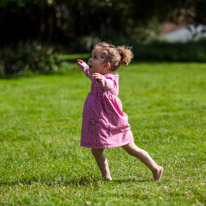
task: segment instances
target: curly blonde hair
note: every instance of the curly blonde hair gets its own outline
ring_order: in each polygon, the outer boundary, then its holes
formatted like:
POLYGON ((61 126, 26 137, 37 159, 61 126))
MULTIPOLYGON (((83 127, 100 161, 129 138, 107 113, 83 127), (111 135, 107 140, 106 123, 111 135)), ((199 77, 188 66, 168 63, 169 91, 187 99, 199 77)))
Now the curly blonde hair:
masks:
POLYGON ((101 51, 101 58, 102 58, 104 62, 109 62, 111 65, 111 71, 116 71, 120 66, 121 65, 128 65, 133 57, 133 54, 131 50, 131 47, 124 46, 120 46, 116 47, 114 45, 106 43, 107 42, 100 42, 94 46, 94 49, 100 49, 101 51))

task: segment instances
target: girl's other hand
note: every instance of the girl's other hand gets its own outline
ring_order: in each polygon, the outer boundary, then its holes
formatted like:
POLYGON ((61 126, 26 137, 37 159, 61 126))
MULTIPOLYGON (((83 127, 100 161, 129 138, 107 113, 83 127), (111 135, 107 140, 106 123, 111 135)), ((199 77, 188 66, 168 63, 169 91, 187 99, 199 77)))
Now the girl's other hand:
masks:
POLYGON ((102 75, 99 73, 93 73, 92 75, 98 82, 99 83, 102 85, 102 75))

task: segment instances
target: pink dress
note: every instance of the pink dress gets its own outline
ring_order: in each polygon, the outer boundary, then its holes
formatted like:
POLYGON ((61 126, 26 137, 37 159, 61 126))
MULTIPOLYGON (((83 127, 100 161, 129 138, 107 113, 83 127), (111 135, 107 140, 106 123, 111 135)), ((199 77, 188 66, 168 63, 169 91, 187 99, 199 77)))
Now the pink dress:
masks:
POLYGON ((89 68, 87 64, 83 63, 81 67, 84 73, 90 78, 92 82, 91 86, 91 90, 87 97, 84 105, 82 121, 81 142, 81 146, 89 148, 100 149, 108 148, 117 147, 125 145, 134 141, 133 137, 128 120, 128 116, 122 110, 122 104, 118 96, 119 89, 118 84, 119 76, 116 74, 110 74, 102 75, 103 83, 103 89, 100 85, 93 77, 89 72, 89 68))

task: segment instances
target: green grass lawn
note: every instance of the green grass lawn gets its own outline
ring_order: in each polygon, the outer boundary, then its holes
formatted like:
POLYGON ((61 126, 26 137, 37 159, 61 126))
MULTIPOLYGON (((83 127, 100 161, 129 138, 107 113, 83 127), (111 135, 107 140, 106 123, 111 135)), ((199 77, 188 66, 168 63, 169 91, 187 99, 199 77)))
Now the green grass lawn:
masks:
POLYGON ((161 181, 152 181, 152 173, 140 161, 126 154, 121 148, 107 149, 105 153, 108 159, 113 181, 102 181, 100 173, 89 149, 80 147, 81 116, 84 101, 90 89, 90 82, 82 72, 73 63, 67 63, 67 67, 74 68, 69 71, 61 74, 47 76, 43 75, 19 78, 0 79, 0 205, 118 205, 178 205, 206 205, 206 64, 190 63, 134 63, 127 67, 120 68, 120 92, 119 96, 123 103, 124 111, 128 114, 136 144, 147 151, 153 157, 156 162, 164 167, 164 173, 161 181))

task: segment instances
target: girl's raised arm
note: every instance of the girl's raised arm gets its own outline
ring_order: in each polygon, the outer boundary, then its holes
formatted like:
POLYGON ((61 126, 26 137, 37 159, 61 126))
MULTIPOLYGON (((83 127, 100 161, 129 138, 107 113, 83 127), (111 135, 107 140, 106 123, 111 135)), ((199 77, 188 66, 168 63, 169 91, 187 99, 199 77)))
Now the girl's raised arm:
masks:
POLYGON ((93 78, 93 77, 89 72, 89 66, 83 61, 79 59, 77 61, 77 65, 81 67, 83 71, 86 75, 86 76, 92 80, 93 78))

